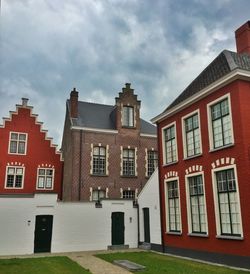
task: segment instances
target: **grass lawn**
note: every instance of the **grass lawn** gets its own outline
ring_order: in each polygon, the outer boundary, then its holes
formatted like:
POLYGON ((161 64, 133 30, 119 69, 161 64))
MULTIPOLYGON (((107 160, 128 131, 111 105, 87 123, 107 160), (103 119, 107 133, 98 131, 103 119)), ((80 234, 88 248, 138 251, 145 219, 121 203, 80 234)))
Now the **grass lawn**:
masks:
POLYGON ((0 259, 0 274, 89 274, 90 272, 84 269, 79 265, 71 260, 67 257, 42 257, 40 258, 27 258, 23 259, 19 258, 11 259, 0 259))
POLYGON ((129 260, 136 263, 146 266, 146 270, 137 273, 144 274, 159 274, 172 273, 170 274, 177 273, 199 273, 203 274, 210 273, 214 273, 218 274, 223 273, 227 274, 246 273, 246 272, 222 267, 205 264, 200 263, 188 260, 176 258, 170 256, 157 254, 152 252, 124 252, 126 253, 119 252, 121 253, 100 254, 96 255, 96 256, 109 262, 113 262, 115 260, 129 260))

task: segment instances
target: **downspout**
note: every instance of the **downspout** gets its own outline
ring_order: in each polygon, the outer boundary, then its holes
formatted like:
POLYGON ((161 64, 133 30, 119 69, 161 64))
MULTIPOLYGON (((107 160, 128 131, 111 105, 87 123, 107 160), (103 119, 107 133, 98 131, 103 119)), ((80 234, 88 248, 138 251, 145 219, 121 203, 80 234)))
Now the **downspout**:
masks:
POLYGON ((160 167, 160 135, 160 131, 159 124, 157 124, 157 138, 158 154, 159 154, 158 161, 159 170, 158 174, 159 192, 160 211, 161 235, 161 239, 162 253, 165 253, 164 241, 163 224, 162 206, 162 201, 161 188, 160 167))
POLYGON ((78 194, 78 198, 80 202, 81 198, 81 186, 82 170, 82 130, 80 130, 80 146, 79 148, 80 152, 79 167, 79 183, 78 194))
POLYGON ((140 241, 140 215, 139 211, 140 207, 139 208, 139 204, 137 201, 137 215, 138 229, 138 247, 139 249, 140 241))

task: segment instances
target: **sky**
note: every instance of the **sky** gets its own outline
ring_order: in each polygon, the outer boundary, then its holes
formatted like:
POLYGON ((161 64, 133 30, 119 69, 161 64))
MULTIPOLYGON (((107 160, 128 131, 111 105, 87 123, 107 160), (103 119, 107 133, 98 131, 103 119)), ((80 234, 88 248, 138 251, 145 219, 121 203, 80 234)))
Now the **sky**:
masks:
POLYGON ((29 105, 34 106, 34 113, 39 115, 38 120, 44 123, 44 128, 49 131, 49 135, 60 148, 65 116, 65 104, 74 86, 79 92, 79 100, 105 104, 114 105, 116 97, 126 83, 130 83, 141 102, 141 117, 148 121, 163 111, 206 66, 224 49, 235 51, 234 30, 249 20, 250 0, 109 0, 1 0, 0 35, 0 125, 3 117, 8 117, 11 110, 15 110, 15 105, 21 103, 21 97, 29 97, 29 105))

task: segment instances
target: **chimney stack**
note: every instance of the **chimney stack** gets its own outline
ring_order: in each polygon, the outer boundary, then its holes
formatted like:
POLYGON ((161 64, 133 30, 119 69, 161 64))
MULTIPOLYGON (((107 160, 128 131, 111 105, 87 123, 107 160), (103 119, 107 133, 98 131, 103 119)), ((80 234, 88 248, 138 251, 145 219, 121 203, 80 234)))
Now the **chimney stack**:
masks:
POLYGON ((73 118, 78 118, 78 91, 76 91, 76 87, 75 89, 74 87, 70 94, 70 117, 73 118))
POLYGON ((237 29, 235 32, 236 41, 237 53, 246 53, 250 54, 250 21, 247 21, 247 22, 237 29))

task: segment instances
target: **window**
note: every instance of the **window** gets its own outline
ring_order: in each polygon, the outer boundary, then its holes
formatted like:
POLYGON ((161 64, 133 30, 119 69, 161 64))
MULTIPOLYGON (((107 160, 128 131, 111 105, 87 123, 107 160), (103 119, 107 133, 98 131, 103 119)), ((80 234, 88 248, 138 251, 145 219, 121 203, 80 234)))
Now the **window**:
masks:
POLYGON ((123 106, 122 122, 122 126, 129 127, 134 127, 134 108, 130 106, 123 106))
POLYGON ((151 176, 157 167, 158 165, 158 156, 156 151, 148 151, 147 156, 148 156, 147 163, 148 176, 151 176))
POLYGON ((24 172, 24 168, 22 167, 7 167, 6 185, 6 188, 23 188, 23 182, 24 172))
POLYGON ((135 150, 133 149, 123 149, 123 175, 126 176, 135 176, 135 150))
POLYGON ((98 146, 93 148, 93 174, 96 175, 106 175, 106 149, 107 148, 98 146))
POLYGON ((26 154, 26 148, 27 138, 27 134, 25 133, 10 132, 9 150, 9 153, 12 154, 26 154))
POLYGON ((168 224, 168 231, 171 232, 179 232, 181 231, 180 218, 180 211, 179 200, 178 181, 176 180, 168 182, 167 183, 167 198, 168 216, 167 220, 168 224))
POLYGON ((123 190, 123 193, 122 198, 127 199, 135 199, 135 191, 133 190, 123 190))
POLYGON ((188 179, 189 199, 189 211, 191 232, 193 233, 197 233, 206 234, 207 232, 207 227, 205 203, 204 191, 202 175, 198 175, 198 176, 189 177, 188 179))
POLYGON ((93 190, 92 195, 92 201, 100 201, 100 199, 105 198, 106 194, 107 193, 103 190, 99 190, 99 189, 97 190, 93 190))
POLYGON ((184 143, 185 141, 186 149, 186 157, 189 157, 200 154, 201 152, 200 134, 199 123, 198 113, 195 114, 189 117, 184 120, 185 138, 184 143))
POLYGON ((166 164, 171 163, 177 161, 177 155, 176 138, 175 129, 175 125, 172 125, 172 126, 165 129, 164 130, 165 149, 165 160, 166 164))
POLYGON ((241 236, 241 219, 239 205, 237 190, 234 169, 228 169, 220 171, 215 172, 217 192, 218 198, 218 205, 220 225, 220 231, 221 235, 241 236))
POLYGON ((225 99, 211 106, 211 120, 212 124, 213 144, 213 148, 218 148, 232 143, 231 118, 229 108, 229 102, 228 98, 225 99))
POLYGON ((53 189, 54 179, 54 169, 48 168, 38 168, 37 181, 37 189, 53 189))

